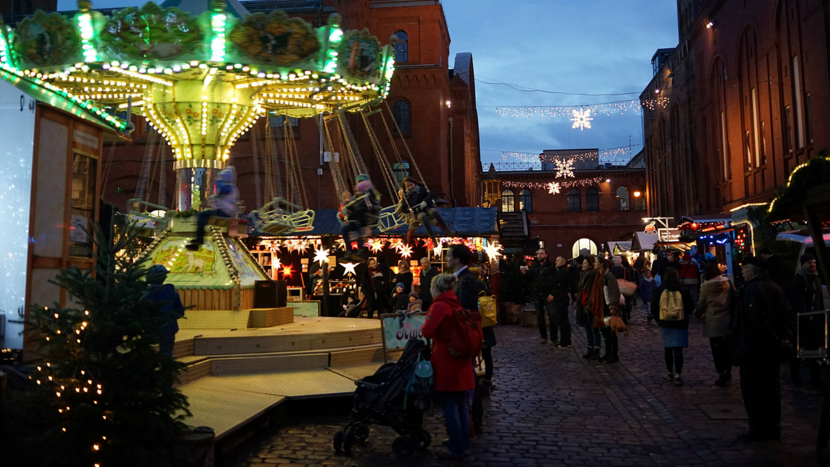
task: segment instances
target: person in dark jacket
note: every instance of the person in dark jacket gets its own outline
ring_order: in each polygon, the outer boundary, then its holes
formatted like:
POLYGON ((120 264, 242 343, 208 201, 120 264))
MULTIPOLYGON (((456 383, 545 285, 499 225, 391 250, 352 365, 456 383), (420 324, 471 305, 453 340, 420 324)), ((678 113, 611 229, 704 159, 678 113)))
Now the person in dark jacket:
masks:
POLYGON ((767 272, 770 279, 777 284, 785 291, 794 277, 789 273, 778 255, 773 253, 767 246, 763 248, 759 249, 759 254, 769 265, 767 272))
POLYGON ((633 268, 638 274, 642 274, 644 270, 646 264, 646 260, 644 252, 641 251, 634 263, 633 268))
POLYGON ((446 222, 440 214, 434 202, 434 194, 426 188, 426 186, 416 180, 412 177, 404 177, 403 182, 405 190, 398 207, 397 211, 404 214, 410 214, 409 227, 407 235, 407 243, 412 244, 414 239, 414 234, 420 225, 422 225, 436 246, 438 242, 431 228, 431 224, 436 223, 439 225, 445 236, 453 236, 457 233, 452 231, 446 222))
POLYGON ((409 262, 406 260, 401 260, 398 264, 398 272, 395 277, 395 282, 404 284, 404 292, 407 294, 412 291, 413 275, 410 270, 409 262))
POLYGON ((406 293, 404 284, 400 282, 396 284, 391 300, 394 308, 393 309, 394 312, 407 309, 409 302, 409 298, 408 293, 406 293))
POLYGON ((379 316, 385 312, 387 307, 386 286, 388 278, 378 266, 378 262, 374 259, 369 259, 367 270, 363 276, 361 283, 361 290, 364 296, 361 305, 365 305, 367 312, 367 317, 371 320, 374 316, 376 310, 379 316))
POLYGON ((430 291, 430 285, 433 278, 439 274, 437 270, 431 266, 429 258, 425 256, 420 261, 421 268, 420 279, 420 289, 419 296, 423 302, 423 309, 428 310, 433 300, 430 291))
POLYGON ((664 282, 655 292, 651 307, 653 317, 656 321, 659 328, 664 347, 665 361, 668 372, 665 378, 678 386, 682 386, 683 348, 688 347, 689 316, 696 310, 689 290, 680 282, 678 270, 669 266, 664 273, 664 282), (674 314, 679 309, 680 313, 674 314))
POLYGON ((783 347, 793 341, 788 315, 789 307, 780 288, 766 276, 767 263, 759 258, 749 257, 744 259, 741 272, 746 284, 740 291, 733 314, 729 347, 731 364, 740 367, 740 384, 748 419, 749 430, 738 438, 748 441, 780 440, 781 422, 781 399, 779 375, 780 362, 786 358, 783 347))
POLYGON ((577 323, 585 328, 586 332, 587 348, 587 352, 581 357, 587 359, 599 359, 601 350, 601 343, 600 328, 594 326, 594 320, 591 313, 591 306, 592 298, 591 294, 596 276, 596 272, 594 268, 595 260, 591 255, 585 255, 581 266, 575 311, 577 323))
POLYGON ((159 349, 160 353, 172 358, 175 342, 175 336, 179 329, 177 319, 184 317, 184 307, 177 292, 172 284, 164 284, 167 277, 168 271, 163 265, 154 265, 147 271, 146 280, 150 287, 150 293, 149 298, 152 302, 163 304, 159 311, 166 318, 170 318, 168 322, 162 324, 159 331, 160 337, 160 342, 159 349))
MULTIPOLYGON (((788 295, 792 310, 791 318, 794 329, 798 313, 825 310, 821 281, 817 273, 816 258, 810 254, 805 254, 800 257, 799 266, 788 288, 788 295)), ((794 385, 801 386, 800 369, 800 362, 795 354, 790 359, 792 381, 794 385)), ((811 385, 816 386, 821 386, 821 368, 815 364, 811 364, 811 385)), ((776 257, 772 254, 771 258, 776 257)))
POLYGON ((463 309, 474 310, 478 310, 478 299, 480 288, 480 281, 477 280, 469 269, 472 259, 472 252, 466 245, 452 245, 449 250, 447 260, 448 265, 453 271, 458 280, 454 290, 463 309))
POLYGON ((356 240, 362 245, 361 239, 371 234, 371 225, 376 224, 380 213, 380 195, 374 187, 368 175, 362 173, 356 178, 355 193, 352 200, 343 206, 347 223, 341 229, 341 234, 345 243, 346 249, 345 260, 363 263, 366 259, 367 254, 365 247, 359 246, 356 254, 352 249, 352 242, 356 240))
POLYGON ((653 262, 651 271, 654 277, 662 281, 662 276, 668 266, 669 268, 669 261, 666 256, 666 251, 660 251, 658 259, 653 262))
POLYGON ((521 271, 531 283, 531 299, 535 307, 541 340, 540 344, 548 344, 548 338, 547 329, 545 323, 545 315, 547 314, 550 326, 552 345, 556 345, 560 343, 555 341, 557 335, 554 297, 552 293, 555 277, 557 272, 556 267, 548 258, 547 250, 543 248, 537 251, 536 259, 530 267, 522 266, 521 271))
POLYGON ((555 309, 555 322, 551 322, 551 341, 559 341, 555 348, 562 350, 570 348, 571 344, 571 331, 568 313, 570 282, 570 275, 567 264, 567 259, 562 256, 558 256, 555 260, 554 264, 556 271, 552 281, 552 286, 550 294, 554 297, 553 302, 555 309))
POLYGON ((569 266, 570 284, 569 291, 571 295, 572 300, 576 303, 579 286, 580 278, 580 273, 582 269, 582 265, 585 258, 580 254, 578 257, 574 259, 570 267, 569 266))
POLYGON ((596 275, 591 290, 590 309, 594 327, 600 330, 606 344, 606 353, 597 359, 602 363, 614 364, 619 362, 618 337, 616 331, 609 326, 607 320, 614 316, 621 317, 620 303, 621 297, 617 280, 610 271, 611 267, 611 262, 605 259, 598 258, 595 263, 596 275))
POLYGON ((657 285, 652 274, 651 270, 646 268, 644 270, 639 283, 638 292, 643 301, 647 316, 647 322, 650 324, 652 320, 651 309, 651 304, 657 288, 657 285))

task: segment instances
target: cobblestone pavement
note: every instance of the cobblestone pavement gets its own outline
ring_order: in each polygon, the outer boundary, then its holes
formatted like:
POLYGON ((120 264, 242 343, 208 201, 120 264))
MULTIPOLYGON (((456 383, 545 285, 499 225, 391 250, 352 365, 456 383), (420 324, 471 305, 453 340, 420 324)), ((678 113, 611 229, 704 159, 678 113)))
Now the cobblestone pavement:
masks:
MULTIPOLYGON (((498 345, 494 348, 496 389, 486 406, 485 432, 474 441, 471 456, 463 462, 470 466, 539 465, 714 466, 753 465, 812 466, 821 398, 820 391, 791 386, 788 367, 782 367, 782 438, 780 442, 748 443, 735 440, 737 435, 747 427, 745 420, 710 420, 700 408, 700 404, 725 404, 742 406, 737 369, 733 369, 734 381, 725 389, 712 385, 716 376, 707 339, 703 339, 701 322, 691 324, 689 348, 685 351, 684 387, 675 387, 665 380, 663 350, 657 329, 644 323, 644 310, 635 310, 629 335, 620 337, 620 364, 605 365, 580 358, 585 349, 585 333, 575 332, 573 349, 556 350, 540 345, 537 329, 503 325, 497 328, 498 345)), ((435 458, 435 446, 402 462, 392 455, 391 443, 397 435, 389 428, 372 426, 369 443, 354 448, 353 456, 334 455, 331 437, 346 421, 347 406, 339 414, 313 416, 271 432, 245 448, 239 459, 227 460, 224 465, 239 467, 262 467, 275 464, 298 465, 343 465, 412 466, 448 464, 435 458)), ((437 446, 445 436, 439 410, 434 407, 424 418, 437 446)))

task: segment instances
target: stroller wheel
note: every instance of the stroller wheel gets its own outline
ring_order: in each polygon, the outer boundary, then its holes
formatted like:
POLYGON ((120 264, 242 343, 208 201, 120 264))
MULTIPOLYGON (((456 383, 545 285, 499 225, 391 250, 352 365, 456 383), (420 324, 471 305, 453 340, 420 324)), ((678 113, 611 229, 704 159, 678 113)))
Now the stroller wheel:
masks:
POLYGON ((355 443, 361 444, 365 443, 368 439, 370 432, 369 428, 366 424, 358 423, 353 426, 351 430, 353 439, 355 443))
POLYGON ((354 440, 354 432, 352 428, 348 428, 345 432, 343 436, 343 451, 346 455, 350 455, 352 452, 352 448, 354 440))
POLYGON ((392 447, 394 453, 397 457, 402 459, 408 457, 414 453, 417 444, 408 438, 404 437, 399 437, 394 440, 392 447))
POLYGON ((335 451, 339 453, 343 444, 343 438, 344 436, 342 431, 339 431, 334 434, 333 444, 335 451))
POLYGON ((421 428, 412 433, 411 438, 413 442, 418 448, 423 450, 428 448, 431 444, 431 435, 426 429, 421 428))

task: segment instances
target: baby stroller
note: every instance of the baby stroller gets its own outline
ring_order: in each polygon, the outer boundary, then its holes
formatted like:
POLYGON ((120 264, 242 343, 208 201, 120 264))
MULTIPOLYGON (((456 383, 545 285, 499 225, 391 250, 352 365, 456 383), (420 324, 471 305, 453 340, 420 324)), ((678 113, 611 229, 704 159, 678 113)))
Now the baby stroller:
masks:
POLYGON ((429 360, 430 352, 428 345, 418 338, 408 342, 399 360, 395 363, 388 363, 380 367, 374 375, 356 381, 357 387, 354 398, 354 405, 349 417, 349 423, 334 435, 334 447, 337 452, 351 453, 353 444, 367 442, 369 435, 369 423, 392 427, 400 436, 392 443, 393 451, 398 458, 406 458, 419 449, 427 449, 431 443, 431 435, 423 426, 423 413, 427 405, 430 394, 407 394, 407 389, 415 369, 420 360, 429 360))

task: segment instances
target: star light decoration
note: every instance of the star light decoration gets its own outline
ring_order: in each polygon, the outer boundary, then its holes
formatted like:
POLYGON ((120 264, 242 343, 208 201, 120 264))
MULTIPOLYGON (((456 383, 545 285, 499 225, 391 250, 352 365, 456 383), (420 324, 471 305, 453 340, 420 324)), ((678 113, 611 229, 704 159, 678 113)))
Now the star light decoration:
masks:
POLYGON ((399 252, 402 257, 407 258, 407 259, 411 257, 412 253, 413 250, 411 246, 407 245, 403 245, 400 249, 399 252))
POLYGON ((559 194, 560 192, 560 183, 558 182, 549 182, 547 186, 549 195, 550 194, 559 194))
POLYGON ((579 128, 582 132, 585 128, 591 129, 592 127, 590 122, 593 120, 590 109, 574 109, 572 115, 571 121, 573 122, 572 128, 575 129, 579 128))
POLYGON ((351 274, 356 275, 355 267, 359 264, 357 263, 340 263, 341 267, 342 265, 344 269, 344 275, 348 275, 351 274))
POLYGON ((555 164, 556 178, 575 178, 574 169, 574 160, 569 158, 568 159, 562 158, 557 158, 554 162, 555 164))
POLYGON ((500 251, 503 247, 496 242, 494 242, 487 245, 484 249, 490 260, 495 260, 501 255, 500 251))
POLYGON ((321 265, 328 262, 328 251, 321 248, 322 249, 316 249, 315 252, 314 260, 315 262, 319 262, 321 265))

